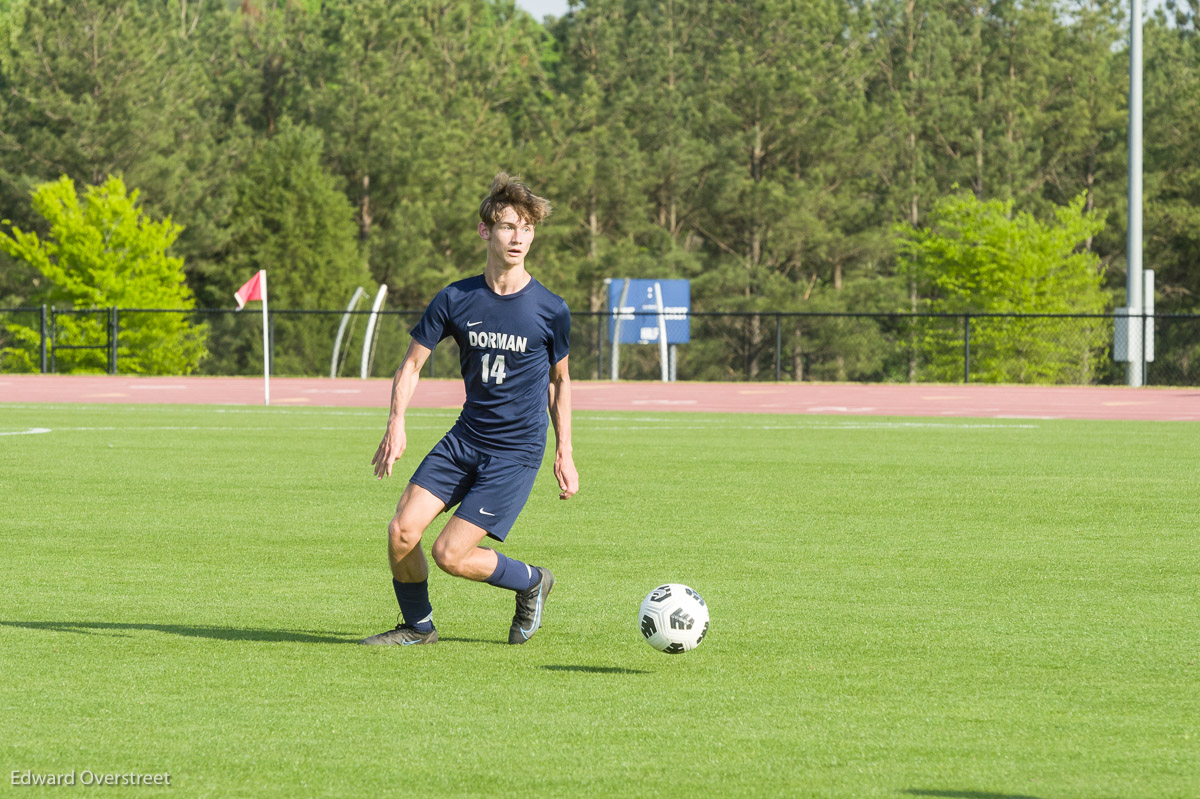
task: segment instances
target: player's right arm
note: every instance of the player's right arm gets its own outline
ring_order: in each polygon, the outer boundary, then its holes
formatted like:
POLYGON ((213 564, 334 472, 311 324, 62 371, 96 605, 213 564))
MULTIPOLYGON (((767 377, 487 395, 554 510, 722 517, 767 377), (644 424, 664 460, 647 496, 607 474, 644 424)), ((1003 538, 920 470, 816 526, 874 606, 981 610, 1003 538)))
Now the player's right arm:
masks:
POLYGON ((379 479, 391 475, 393 465, 402 455, 406 448, 405 413, 415 391, 422 368, 432 351, 416 341, 412 340, 402 363, 394 376, 389 416, 384 436, 372 460, 375 476, 379 479))

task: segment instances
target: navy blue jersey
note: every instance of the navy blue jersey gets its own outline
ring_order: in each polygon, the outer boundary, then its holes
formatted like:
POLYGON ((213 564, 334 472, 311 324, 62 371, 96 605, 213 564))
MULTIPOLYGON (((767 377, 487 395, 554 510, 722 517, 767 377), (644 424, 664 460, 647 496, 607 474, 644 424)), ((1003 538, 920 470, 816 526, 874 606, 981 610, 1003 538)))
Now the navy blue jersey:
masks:
POLYGON ((453 283, 438 293, 410 333, 414 340, 431 349, 441 340, 452 336, 459 346, 461 368, 467 398, 454 430, 478 449, 533 465, 540 465, 546 442, 549 368, 569 354, 570 313, 564 300, 533 279, 519 292, 501 297, 489 288, 482 274, 453 283))

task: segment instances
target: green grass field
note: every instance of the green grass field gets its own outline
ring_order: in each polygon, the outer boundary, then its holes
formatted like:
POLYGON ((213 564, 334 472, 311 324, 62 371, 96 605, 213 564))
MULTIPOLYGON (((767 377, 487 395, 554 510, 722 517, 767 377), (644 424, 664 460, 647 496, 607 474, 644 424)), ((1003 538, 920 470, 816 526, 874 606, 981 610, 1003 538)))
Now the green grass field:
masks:
POLYGON ((1173 423, 576 413, 575 443, 583 491, 562 503, 548 467, 503 552, 553 569, 558 579, 542 632, 522 648, 505 644, 513 595, 434 573, 430 585, 441 642, 429 648, 365 648, 352 642, 394 625, 396 610, 386 566, 384 529, 409 473, 455 418, 452 411, 412 411, 409 452, 390 481, 374 481, 369 462, 382 432, 386 410, 0 405, 0 434, 49 427, 42 434, 0 435, 0 793, 27 796, 471 796, 956 797, 974 799, 1200 796, 1200 424, 1173 423), (700 649, 681 656, 660 655, 641 642, 636 617, 642 596, 666 580, 699 589, 712 609, 712 628, 700 649), (23 774, 83 773, 170 773, 171 787, 42 788, 13 785, 23 774))

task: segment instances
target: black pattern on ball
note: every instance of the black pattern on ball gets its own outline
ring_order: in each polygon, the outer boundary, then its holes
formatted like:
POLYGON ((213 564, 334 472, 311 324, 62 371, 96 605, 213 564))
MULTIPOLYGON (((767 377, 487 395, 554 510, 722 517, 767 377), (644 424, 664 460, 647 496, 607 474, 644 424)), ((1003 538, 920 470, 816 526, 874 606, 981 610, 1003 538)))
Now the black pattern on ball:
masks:
POLYGON ((694 623, 694 618, 690 615, 682 608, 678 608, 671 614, 670 621, 670 625, 672 629, 681 630, 690 630, 694 623))
POLYGON ((644 637, 648 638, 652 636, 657 632, 657 628, 653 618, 649 615, 642 616, 641 631, 644 637))

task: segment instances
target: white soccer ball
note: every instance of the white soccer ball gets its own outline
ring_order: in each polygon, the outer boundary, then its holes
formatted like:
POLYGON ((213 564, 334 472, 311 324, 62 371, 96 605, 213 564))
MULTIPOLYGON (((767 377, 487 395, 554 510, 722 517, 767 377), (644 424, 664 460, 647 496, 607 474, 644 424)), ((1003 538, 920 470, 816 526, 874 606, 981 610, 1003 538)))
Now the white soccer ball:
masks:
POLYGON ((665 653, 676 654, 696 649, 706 635, 709 625, 709 610, 703 598, 693 589, 683 584, 669 583, 656 588, 642 601, 639 612, 639 624, 640 630, 647 643, 654 648, 665 653))

